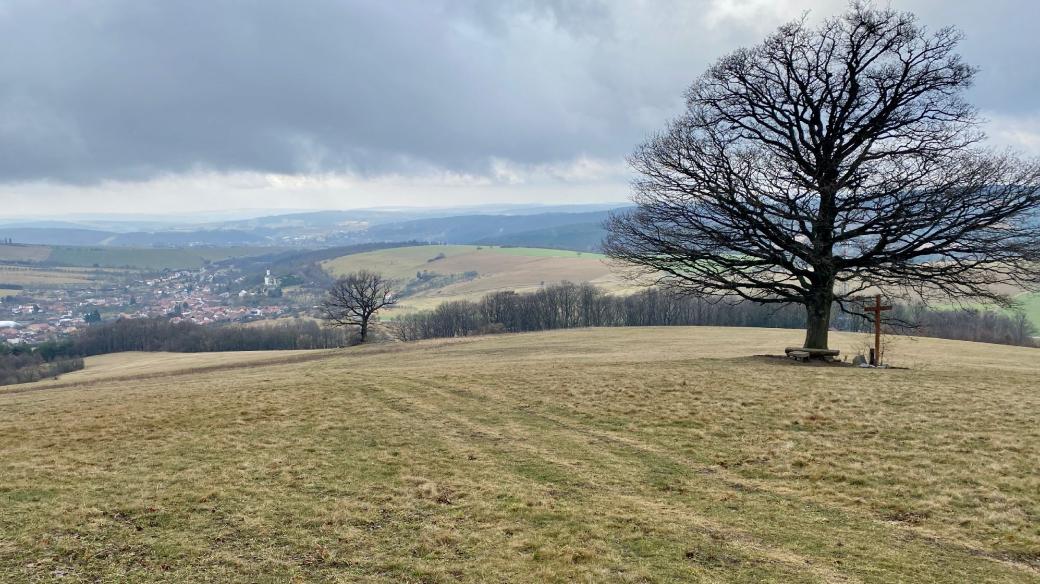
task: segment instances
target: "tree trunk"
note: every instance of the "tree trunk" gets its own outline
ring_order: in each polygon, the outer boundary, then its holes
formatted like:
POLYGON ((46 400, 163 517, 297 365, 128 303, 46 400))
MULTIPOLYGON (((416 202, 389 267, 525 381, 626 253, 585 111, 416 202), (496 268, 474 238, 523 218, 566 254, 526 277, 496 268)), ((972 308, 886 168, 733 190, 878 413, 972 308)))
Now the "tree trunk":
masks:
POLYGON ((814 295, 806 304, 807 313, 806 334, 804 348, 828 349, 828 337, 832 303, 829 294, 814 295))
POLYGON ((368 319, 366 318, 361 320, 359 335, 360 336, 359 340, 359 344, 365 342, 367 338, 368 323, 368 319))

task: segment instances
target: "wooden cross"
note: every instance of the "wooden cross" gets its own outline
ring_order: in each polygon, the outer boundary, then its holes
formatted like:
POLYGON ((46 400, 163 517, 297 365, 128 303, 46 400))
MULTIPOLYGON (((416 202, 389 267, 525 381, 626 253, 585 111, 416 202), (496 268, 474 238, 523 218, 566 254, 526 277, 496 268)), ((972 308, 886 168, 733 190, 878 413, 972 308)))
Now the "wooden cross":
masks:
POLYGON ((875 337, 875 346, 873 358, 871 360, 871 364, 877 366, 881 365, 880 336, 881 338, 881 315, 882 311, 892 310, 892 305, 881 305, 881 294, 875 295, 873 306, 864 305, 864 309, 874 313, 875 337))

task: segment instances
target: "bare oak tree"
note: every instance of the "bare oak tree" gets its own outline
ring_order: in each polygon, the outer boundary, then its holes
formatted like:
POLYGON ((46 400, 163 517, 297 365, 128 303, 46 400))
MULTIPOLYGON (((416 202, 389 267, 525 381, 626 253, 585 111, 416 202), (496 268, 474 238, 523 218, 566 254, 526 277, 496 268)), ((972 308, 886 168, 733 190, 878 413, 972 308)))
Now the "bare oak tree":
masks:
POLYGON ((690 86, 686 112, 636 150, 629 160, 637 172, 633 211, 613 215, 607 223, 606 253, 651 275, 657 283, 685 292, 725 300, 804 305, 807 313, 806 347, 827 348, 831 307, 859 314, 855 297, 867 289, 925 298, 981 299, 1007 305, 1007 289, 1035 289, 1040 281, 1040 164, 984 149, 976 111, 961 96, 976 72, 954 52, 961 36, 954 28, 926 31, 913 16, 854 2, 847 13, 813 28, 802 20, 785 25, 759 45, 722 58, 690 86))
POLYGON ((392 291, 392 282, 376 272, 362 270, 347 275, 337 280, 329 290, 328 295, 321 308, 325 321, 333 326, 358 327, 360 343, 364 343, 367 339, 370 321, 378 310, 395 304, 397 300, 392 291))

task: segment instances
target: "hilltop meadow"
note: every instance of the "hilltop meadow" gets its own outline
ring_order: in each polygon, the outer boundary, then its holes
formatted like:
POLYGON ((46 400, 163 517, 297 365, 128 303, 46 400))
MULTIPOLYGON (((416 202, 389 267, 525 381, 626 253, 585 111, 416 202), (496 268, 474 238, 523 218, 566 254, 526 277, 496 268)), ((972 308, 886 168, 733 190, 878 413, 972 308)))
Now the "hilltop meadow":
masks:
MULTIPOLYGON (((87 359, 85 370, 0 391, 0 581, 329 582, 1036 582, 1040 577, 1040 480, 1035 473, 1040 434, 1039 360, 1034 349, 928 339, 897 338, 888 348, 893 370, 867 370, 837 365, 801 365, 767 355, 802 339, 803 331, 698 327, 587 329, 376 345, 341 350, 209 355, 120 354, 87 359)), ((834 344, 848 354, 868 342, 864 336, 834 332, 834 344)))

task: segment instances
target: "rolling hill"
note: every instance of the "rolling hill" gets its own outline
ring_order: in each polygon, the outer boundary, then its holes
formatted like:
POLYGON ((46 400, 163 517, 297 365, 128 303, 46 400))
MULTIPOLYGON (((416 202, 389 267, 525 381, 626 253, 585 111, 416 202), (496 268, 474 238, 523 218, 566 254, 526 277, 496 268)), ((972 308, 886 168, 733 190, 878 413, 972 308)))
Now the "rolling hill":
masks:
POLYGON ((9 239, 21 244, 34 245, 68 245, 72 246, 91 245, 102 245, 114 239, 118 234, 110 232, 88 229, 61 227, 0 227, 0 240, 9 239))
POLYGON ((601 244, 606 235, 606 231, 602 225, 602 221, 569 224, 489 237, 475 242, 481 244, 504 245, 508 246, 552 248, 588 252, 597 252, 601 250, 601 244))
MULTIPOLYGON (((529 242, 535 247, 558 247, 537 239, 537 235, 547 229, 555 228, 575 231, 574 236, 584 232, 574 229, 575 225, 599 225, 608 215, 608 210, 582 213, 542 213, 526 215, 478 215, 456 216, 390 223, 371 227, 364 232, 363 237, 375 241, 399 241, 412 240, 451 244, 469 244, 502 241, 506 238, 523 235, 524 241, 529 242)), ((590 248, 590 242, 583 239, 579 242, 579 250, 590 248)), ((568 242, 551 233, 546 234, 557 241, 568 242)), ((591 243, 597 249, 600 236, 591 243)))
POLYGON ((545 284, 563 281, 590 282, 614 292, 630 291, 632 285, 612 269, 603 255, 562 250, 465 245, 429 245, 393 248, 346 256, 322 262, 324 269, 335 276, 362 269, 378 271, 404 285, 416 278, 417 273, 425 271, 442 276, 456 276, 456 281, 419 291, 404 298, 394 310, 398 313, 433 307, 442 302, 463 299, 476 299, 490 292, 503 290, 532 291, 545 284))
MULTIPOLYGON (((1040 574, 1036 461, 1040 397, 1033 389, 1040 368, 1035 349, 925 339, 900 339, 890 350, 891 362, 909 369, 877 370, 805 365, 759 356, 800 340, 801 331, 700 328, 593 329, 384 345, 287 357, 233 354, 176 356, 129 354, 88 360, 86 370, 0 394, 0 581, 128 581, 663 582, 1036 582, 1040 574)), ((847 351, 863 339, 836 333, 836 344, 847 351)))
POLYGON ((222 246, 245 245, 271 245, 275 243, 270 233, 262 230, 195 230, 148 232, 143 231, 122 233, 83 229, 57 228, 0 228, 0 239, 9 238, 18 243, 34 245, 79 246, 140 247, 165 246, 222 246))

